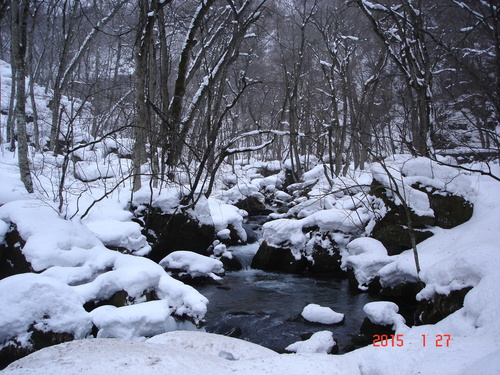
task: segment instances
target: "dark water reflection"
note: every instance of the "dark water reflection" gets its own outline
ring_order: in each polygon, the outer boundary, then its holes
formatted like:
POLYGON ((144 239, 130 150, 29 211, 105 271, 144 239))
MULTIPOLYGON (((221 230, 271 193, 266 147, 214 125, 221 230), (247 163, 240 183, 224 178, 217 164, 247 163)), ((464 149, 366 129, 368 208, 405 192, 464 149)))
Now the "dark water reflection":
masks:
POLYGON ((340 354, 351 337, 357 334, 365 316, 362 309, 365 304, 376 299, 365 293, 352 293, 349 289, 347 280, 324 280, 285 274, 270 273, 254 270, 246 270, 235 272, 228 272, 224 278, 223 286, 207 285, 196 288, 211 301, 208 308, 206 331, 213 333, 225 334, 235 329, 241 330, 240 338, 280 352, 291 343, 301 340, 301 335, 329 329, 339 344, 340 354), (299 316, 303 308, 310 303, 314 303, 331 308, 335 311, 345 314, 345 323, 339 326, 330 326, 307 323, 303 321, 290 320, 299 316))

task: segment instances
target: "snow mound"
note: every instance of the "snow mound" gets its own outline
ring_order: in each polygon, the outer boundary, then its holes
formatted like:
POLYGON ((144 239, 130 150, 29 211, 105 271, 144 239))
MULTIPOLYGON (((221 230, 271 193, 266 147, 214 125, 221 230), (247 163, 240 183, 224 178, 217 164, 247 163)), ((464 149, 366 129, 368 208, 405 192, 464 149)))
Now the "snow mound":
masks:
POLYGON ((329 331, 321 331, 313 334, 308 340, 296 342, 288 346, 285 350, 290 352, 301 353, 320 353, 329 354, 333 348, 336 344, 333 338, 333 333, 329 331))
POLYGON ((206 354, 232 360, 243 360, 258 359, 264 357, 277 356, 277 353, 271 350, 249 342, 244 342, 226 336, 214 334, 209 334, 198 331, 176 331, 174 332, 168 332, 148 339, 147 342, 169 346, 187 348, 201 354, 206 354))
POLYGON ((341 266, 344 270, 349 268, 353 270, 360 290, 367 290, 370 282, 377 274, 380 269, 394 260, 387 254, 387 251, 382 243, 375 239, 368 237, 360 237, 352 241, 347 245, 346 250, 342 257, 342 262, 341 266))
POLYGON ((95 309, 90 313, 94 323, 99 330, 97 336, 99 338, 112 338, 135 339, 143 337, 151 337, 155 335, 177 329, 177 324, 171 314, 167 301, 151 301, 129 306, 117 307, 108 305, 102 306, 95 309))
POLYGON ((373 323, 379 325, 392 325, 393 329, 397 332, 408 328, 405 324, 405 320, 399 313, 398 315, 399 307, 395 303, 391 302, 381 301, 376 302, 371 302, 364 305, 363 310, 366 314, 369 320, 373 323))
POLYGON ((216 275, 222 275, 224 272, 223 264, 221 261, 190 251, 176 251, 171 253, 161 260, 159 263, 162 267, 169 269, 181 270, 192 277, 210 277, 213 279, 221 279, 216 275))
POLYGON ((52 278, 40 275, 27 273, 11 276, 0 281, 0 348, 11 344, 16 346, 20 345, 24 347, 31 346, 29 342, 32 334, 31 327, 43 332, 66 333, 72 334, 75 339, 80 339, 88 335, 92 328, 92 321, 90 316, 83 308, 84 300, 70 287, 52 278))
POLYGON ((141 232, 142 228, 138 223, 130 221, 119 221, 111 219, 103 219, 99 220, 94 220, 87 223, 87 226, 105 246, 116 248, 122 248, 131 253, 142 256, 146 255, 151 251, 151 247, 148 243, 146 237, 141 232))
POLYGON ((145 342, 138 342, 120 339, 94 339, 75 341, 43 349, 13 363, 2 372, 3 375, 43 375, 51 373, 70 375, 93 375, 98 374, 119 375, 170 375, 179 374, 202 375, 238 374, 297 375, 311 374, 320 375, 361 375, 357 362, 347 359, 339 360, 333 356, 313 354, 297 354, 281 355, 241 340, 204 333, 194 334, 190 332, 173 332, 174 336, 170 339, 168 335, 145 342), (234 360, 238 355, 242 355, 239 360, 234 360), (188 339, 182 339, 185 334, 188 339))
POLYGON ((327 325, 341 323, 344 319, 344 314, 339 313, 334 311, 328 307, 323 307, 319 305, 315 304, 308 304, 303 310, 301 314, 303 318, 310 322, 319 323, 327 325))
POLYGON ((210 211, 210 215, 213 221, 216 233, 218 233, 226 229, 231 225, 237 233, 240 239, 245 242, 247 239, 247 235, 242 225, 244 217, 247 216, 246 211, 242 210, 231 204, 223 203, 215 199, 211 198, 207 200, 210 211))

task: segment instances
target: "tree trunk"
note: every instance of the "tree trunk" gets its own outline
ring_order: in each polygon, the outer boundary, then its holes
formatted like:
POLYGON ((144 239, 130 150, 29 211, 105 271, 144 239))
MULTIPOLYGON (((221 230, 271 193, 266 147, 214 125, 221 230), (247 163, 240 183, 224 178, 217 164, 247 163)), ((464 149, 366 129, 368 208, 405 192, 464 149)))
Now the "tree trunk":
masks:
POLYGON ((28 156, 28 149, 26 129, 26 112, 25 108, 26 100, 25 74, 26 68, 25 57, 26 59, 27 33, 27 20, 28 16, 29 0, 12 0, 11 4, 12 20, 12 42, 11 40, 13 63, 15 70, 16 100, 15 111, 15 119, 17 127, 18 139, 18 158, 21 180, 29 193, 33 193, 33 185, 31 177, 28 156))

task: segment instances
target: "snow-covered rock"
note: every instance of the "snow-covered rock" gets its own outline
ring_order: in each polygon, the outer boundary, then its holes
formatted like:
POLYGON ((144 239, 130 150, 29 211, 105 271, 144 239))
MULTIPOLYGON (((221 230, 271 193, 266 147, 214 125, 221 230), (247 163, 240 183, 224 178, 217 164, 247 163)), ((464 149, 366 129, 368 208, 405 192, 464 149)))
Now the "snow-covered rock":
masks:
POLYGON ((381 242, 375 239, 368 237, 361 237, 355 239, 348 244, 342 258, 342 269, 352 269, 358 284, 358 288, 361 290, 368 290, 368 285, 373 278, 377 276, 378 271, 383 267, 393 261, 388 255, 387 251, 381 242))
POLYGON ((320 331, 313 334, 308 340, 295 342, 284 349, 289 352, 300 353, 318 353, 329 354, 335 346, 337 344, 333 338, 333 333, 329 331, 320 331))
POLYGON ((408 328, 405 324, 405 320, 399 313, 398 315, 399 307, 395 303, 391 302, 381 301, 376 302, 371 302, 364 305, 363 310, 366 314, 368 318, 372 323, 383 326, 391 325, 396 333, 401 333, 407 330, 408 328))
POLYGON ((219 280, 221 278, 217 275, 223 275, 224 273, 223 263, 218 260, 189 251, 175 251, 168 255, 163 259, 159 263, 161 266, 169 270, 179 270, 181 275, 186 274, 193 278, 200 277, 209 277, 215 280, 219 280))
POLYGON ((97 308, 90 312, 94 324, 98 329, 97 338, 109 338, 138 339, 146 337, 151 337, 166 332, 178 329, 178 325, 175 320, 171 315, 170 309, 166 300, 150 301, 139 304, 120 307, 105 305, 97 308))
POLYGON ((305 307, 301 313, 301 316, 305 319, 310 322, 323 324, 328 325, 341 323, 344 319, 344 314, 333 311, 330 307, 325 307, 315 304, 310 304, 305 307))
POLYGON ((35 274, 26 273, 12 276, 0 281, 0 349, 9 345, 16 347, 30 347, 34 344, 31 339, 34 330, 43 332, 62 333, 70 334, 76 339, 81 339, 90 334, 92 327, 92 319, 83 307, 84 300, 73 288, 52 278, 35 274))
POLYGON ((246 243, 247 235, 242 225, 244 218, 247 214, 246 212, 231 204, 223 203, 215 199, 210 199, 208 199, 208 203, 210 210, 210 214, 212 218, 216 233, 224 230, 231 226, 237 234, 239 240, 246 243))

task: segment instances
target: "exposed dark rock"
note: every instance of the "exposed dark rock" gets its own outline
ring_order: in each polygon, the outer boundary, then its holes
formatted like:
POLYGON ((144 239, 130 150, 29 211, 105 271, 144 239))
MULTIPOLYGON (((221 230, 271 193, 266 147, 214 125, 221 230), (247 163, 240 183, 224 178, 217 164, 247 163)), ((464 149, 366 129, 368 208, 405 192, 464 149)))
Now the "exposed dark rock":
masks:
POLYGON ((298 261, 292 254, 291 250, 284 245, 283 247, 273 246, 264 241, 257 252, 253 259, 251 267, 267 271, 273 271, 298 274, 305 272, 320 277, 345 277, 346 273, 340 268, 341 260, 340 251, 338 246, 329 233, 320 233, 318 228, 308 228, 303 230, 310 232, 311 238, 307 246, 313 247, 309 257, 302 256, 298 261))
POLYGON ((237 202, 235 206, 248 212, 249 216, 267 215, 273 211, 267 209, 264 203, 260 201, 257 197, 253 196, 249 196, 244 199, 237 202))
POLYGON ((26 259, 22 252, 25 242, 20 235, 15 224, 11 224, 8 232, 5 236, 4 244, 0 244, 0 279, 2 279, 17 274, 29 272, 33 272, 32 266, 26 259))
POLYGON ((463 303, 465 296, 473 287, 468 287, 460 290, 453 291, 448 295, 436 294, 432 300, 421 300, 415 314, 416 324, 434 324, 463 307, 463 303))
POLYGON ((247 237, 247 241, 246 241, 241 238, 238 232, 234 227, 232 224, 228 224, 227 229, 229 229, 230 233, 230 237, 226 240, 222 240, 222 244, 223 243, 227 245, 239 245, 247 243, 248 239, 247 237))
POLYGON ((215 231, 213 226, 201 224, 195 219, 191 217, 187 213, 165 214, 160 209, 149 207, 141 213, 142 224, 144 228, 143 234, 147 237, 148 241, 152 247, 152 250, 148 256, 151 259, 158 262, 173 251, 182 250, 187 250, 196 252, 203 255, 208 255, 206 251, 214 241, 215 237, 215 231))
MULTIPOLYGON (((106 305, 111 305, 116 307, 120 307, 132 304, 135 302, 135 298, 131 297, 126 291, 122 290, 114 293, 111 297, 107 299, 88 301, 84 305, 85 310, 89 312, 93 310, 98 307, 106 305)), ((146 301, 151 301, 159 299, 155 292, 156 291, 151 291, 145 290, 142 295, 146 301)))
POLYGON ((424 285, 411 282, 402 283, 393 288, 381 288, 379 295, 382 299, 396 303, 399 308, 399 313, 406 319, 406 324, 410 326, 414 324, 414 315, 418 305, 418 301, 416 300, 416 296, 422 289, 424 285))
POLYGON ((259 239, 259 238, 258 234, 254 231, 255 225, 253 224, 248 224, 248 223, 242 225, 247 235, 247 240, 245 241, 249 244, 257 242, 259 239))
MULTIPOLYGON (((412 247, 411 240, 410 231, 408 227, 408 218, 403 205, 396 205, 393 200, 387 194, 386 188, 375 179, 371 183, 371 194, 383 200, 386 206, 388 211, 386 215, 378 221, 372 231, 370 236, 382 242, 388 251, 388 255, 395 255, 412 247)), ((417 244, 432 236, 433 233, 425 229, 430 226, 434 226, 436 222, 436 218, 429 216, 420 216, 416 214, 410 209, 410 217, 413 228, 413 233, 417 244)))
POLYGON ((436 225, 442 228, 447 229, 452 228, 466 222, 472 217, 473 211, 473 204, 461 197, 453 195, 442 195, 438 193, 429 194, 429 199, 430 205, 434 212, 436 220, 436 225))
MULTIPOLYGON (((409 229, 403 224, 392 222, 384 217, 383 219, 377 222, 372 231, 370 237, 378 240, 383 243, 387 250, 389 255, 395 255, 412 248, 411 238, 409 229)), ((421 229, 415 229, 413 232, 417 244, 430 237, 434 234, 429 231, 421 229)))
POLYGON ((14 340, 11 340, 11 344, 7 345, 0 350, 0 371, 6 367, 11 363, 38 350, 65 342, 74 340, 73 334, 63 332, 59 333, 51 332, 52 331, 45 332, 35 329, 34 324, 30 327, 29 332, 32 332, 29 342, 31 345, 30 347, 22 346, 14 340))
POLYGON ((305 271, 309 262, 303 257, 297 260, 289 249, 276 247, 268 245, 266 241, 263 241, 254 257, 252 261, 251 267, 255 269, 260 269, 266 271, 291 273, 294 274, 299 274, 305 271))
POLYGON ((215 280, 209 276, 196 276, 194 277, 181 271, 177 270, 171 270, 167 269, 168 273, 174 278, 188 285, 195 286, 200 286, 212 284, 213 285, 221 285, 220 281, 215 280))
POLYGON ((313 261, 308 261, 307 271, 318 276, 339 277, 345 277, 345 273, 341 268, 341 259, 340 250, 336 242, 331 237, 329 233, 314 233, 316 240, 313 246, 313 251, 311 255, 313 261), (322 246, 326 243, 328 244, 327 249, 322 246))
POLYGON ((373 323, 369 318, 365 318, 360 328, 360 334, 364 335, 368 338, 370 343, 373 343, 373 335, 390 335, 396 333, 393 329, 392 325, 381 325, 373 323))
MULTIPOLYGON (((433 235, 431 232, 425 229, 431 226, 438 226, 447 229, 452 228, 467 221, 471 218, 473 212, 473 208, 472 204, 461 197, 453 195, 448 192, 439 191, 432 187, 424 186, 420 184, 416 184, 411 186, 427 194, 430 206, 434 213, 434 217, 417 215, 410 209, 410 217, 414 231, 415 239, 417 244, 433 235)), ((407 249, 411 248, 411 243, 410 232, 408 228, 408 222, 406 213, 402 205, 396 205, 392 199, 388 197, 387 192, 385 187, 374 179, 371 186, 371 194, 383 200, 388 210, 387 214, 380 220, 376 224, 370 236, 377 239, 383 243, 391 256, 397 254, 407 249)))
POLYGON ((233 256, 232 258, 228 258, 228 257, 223 256, 219 258, 218 259, 223 263, 224 267, 224 271, 238 271, 243 269, 243 267, 241 263, 233 256))

